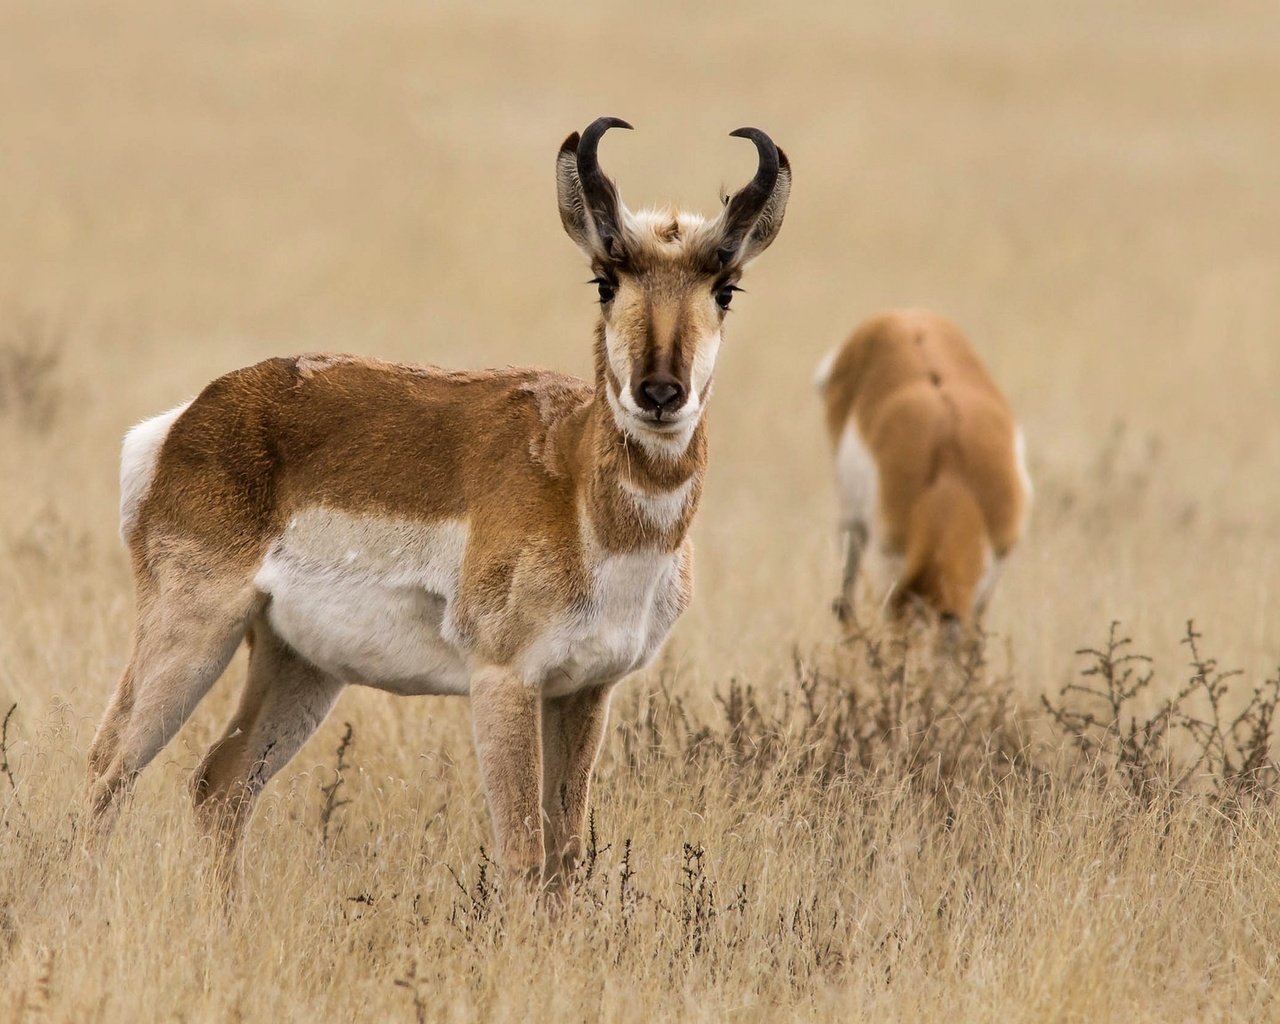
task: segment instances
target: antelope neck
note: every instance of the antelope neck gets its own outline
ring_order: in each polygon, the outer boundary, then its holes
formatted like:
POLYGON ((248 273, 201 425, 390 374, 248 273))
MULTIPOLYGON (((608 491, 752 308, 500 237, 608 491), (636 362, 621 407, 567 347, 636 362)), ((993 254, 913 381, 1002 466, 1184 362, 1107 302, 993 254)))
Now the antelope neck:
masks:
POLYGON ((614 405, 610 402, 606 374, 602 366, 597 372, 595 394, 579 435, 580 494, 596 541, 607 550, 615 552, 653 548, 673 550, 682 544, 699 502, 707 453, 705 417, 700 415, 684 447, 666 450, 664 435, 654 433, 654 442, 635 434, 641 427, 624 428, 618 421, 614 405))

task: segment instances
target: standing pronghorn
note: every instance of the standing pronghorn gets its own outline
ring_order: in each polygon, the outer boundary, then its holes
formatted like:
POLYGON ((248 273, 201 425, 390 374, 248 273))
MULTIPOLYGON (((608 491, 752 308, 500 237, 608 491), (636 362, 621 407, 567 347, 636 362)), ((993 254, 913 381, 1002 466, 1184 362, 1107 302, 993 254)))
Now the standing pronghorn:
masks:
POLYGON ((703 419, 725 318, 744 265, 774 241, 792 182, 787 159, 763 131, 738 129, 758 149, 758 172, 713 221, 675 211, 629 212, 596 160, 599 138, 625 121, 603 117, 564 141, 555 168, 564 229, 590 259, 602 309, 595 336, 595 383, 532 368, 465 373, 330 354, 274 359, 219 377, 189 404, 135 427, 125 439, 122 462, 122 532, 131 555, 139 606, 133 652, 89 753, 89 805, 101 817, 177 731, 247 636, 250 647, 248 678, 238 711, 194 775, 193 798, 227 854, 237 847, 257 794, 320 724, 346 684, 369 685, 399 694, 469 694, 480 769, 503 867, 536 880, 561 878, 579 854, 591 773, 602 741, 611 685, 650 661, 691 596, 691 528, 708 453, 703 419))
POLYGON ((844 618, 852 612, 854 585, 865 552, 872 592, 893 612, 915 597, 951 623, 966 623, 981 616, 1002 563, 1022 532, 1031 496, 1021 436, 1011 409, 959 329, 944 318, 928 312, 889 312, 862 323, 847 343, 826 357, 817 377, 835 450, 836 473, 846 554, 837 612, 844 618))

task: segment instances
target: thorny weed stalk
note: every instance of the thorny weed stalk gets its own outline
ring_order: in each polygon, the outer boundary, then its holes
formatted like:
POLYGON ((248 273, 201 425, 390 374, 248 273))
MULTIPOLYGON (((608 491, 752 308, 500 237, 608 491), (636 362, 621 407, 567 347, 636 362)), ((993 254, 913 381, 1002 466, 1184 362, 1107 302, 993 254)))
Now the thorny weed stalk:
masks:
POLYGON ((1271 804, 1280 790, 1280 765, 1272 752, 1276 710, 1280 703, 1280 672, 1254 687, 1242 703, 1230 683, 1241 676, 1240 670, 1225 670, 1201 649, 1203 637, 1188 619, 1182 643, 1189 653, 1190 677, 1174 694, 1148 711, 1140 710, 1156 676, 1151 657, 1132 652, 1132 638, 1122 635, 1119 622, 1111 622, 1105 645, 1076 652, 1087 660, 1079 682, 1063 686, 1057 703, 1041 697, 1050 719, 1084 757, 1083 767, 1096 779, 1121 781, 1138 801, 1147 804, 1162 796, 1207 793, 1219 809, 1233 816, 1248 802, 1271 804))
MULTIPOLYGON (((6 831, 15 827, 9 812, 12 807, 17 813, 17 821, 28 825, 27 815, 15 776, 10 750, 10 732, 11 722, 18 708, 17 702, 13 702, 6 712, 0 725, 0 773, 8 782, 8 799, 4 804, 0 804, 0 822, 6 831)), ((0 932, 3 932, 4 919, 0 916, 0 932)))
POLYGON ((1188 647, 1193 676, 1177 696, 1178 725, 1190 736, 1197 753, 1179 780, 1182 785, 1196 778, 1208 778, 1220 803, 1230 810, 1238 809, 1242 801, 1256 798, 1267 804, 1274 800, 1280 780, 1280 766, 1272 755, 1275 715, 1280 699, 1280 672, 1254 688, 1242 708, 1233 715, 1226 710, 1230 695, 1229 681, 1244 674, 1239 670, 1222 671, 1216 659, 1201 654, 1199 643, 1202 637, 1189 619, 1182 643, 1188 647), (1199 694, 1204 717, 1197 717, 1184 708, 1199 694))
POLYGON ((492 923, 491 916, 498 890, 495 880, 500 877, 497 867, 489 857, 485 849, 481 846, 475 880, 469 888, 452 867, 447 867, 460 898, 454 898, 449 919, 450 924, 459 930, 468 941, 474 939, 481 927, 492 923))
POLYGON ((412 997, 415 1021, 419 1024, 425 1024, 428 1020, 428 1002, 429 984, 427 980, 418 977, 416 963, 411 963, 404 977, 395 979, 394 985, 407 989, 412 997))
POLYGON ((7 779, 16 801, 17 786, 9 759, 8 744, 10 721, 19 706, 14 701, 4 716, 3 723, 0 727, 0 771, 7 779))
POLYGON ((353 727, 350 722, 344 722, 344 731, 335 752, 334 779, 320 788, 324 798, 320 815, 322 845, 328 847, 330 839, 330 830, 334 815, 339 810, 352 802, 350 798, 339 798, 338 794, 345 781, 346 773, 351 767, 346 760, 346 755, 353 743, 353 727))
POLYGON ((1080 648, 1075 654, 1088 659, 1080 674, 1083 681, 1066 684, 1060 691, 1058 705, 1043 695, 1040 701, 1052 720, 1102 776, 1120 776, 1137 795, 1145 794, 1168 767, 1166 743, 1172 712, 1169 702, 1146 717, 1129 711, 1148 691, 1154 678, 1151 657, 1132 652, 1132 638, 1119 635, 1120 622, 1112 621, 1104 646, 1080 648))

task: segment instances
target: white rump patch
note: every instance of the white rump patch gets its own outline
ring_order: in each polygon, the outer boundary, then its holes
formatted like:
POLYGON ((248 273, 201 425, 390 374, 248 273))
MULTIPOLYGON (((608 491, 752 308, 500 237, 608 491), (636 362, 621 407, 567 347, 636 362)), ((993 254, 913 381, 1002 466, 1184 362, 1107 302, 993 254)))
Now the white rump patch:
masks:
POLYGON ((905 567, 905 556, 886 547, 878 509, 880 485, 878 467, 870 450, 865 444, 855 423, 851 419, 840 436, 835 459, 835 469, 841 526, 846 529, 860 524, 868 531, 858 575, 883 611, 898 585, 905 567))
POLYGON ((815 370, 814 385, 819 394, 824 393, 830 381, 831 374, 836 360, 843 349, 843 345, 836 345, 822 359, 815 370))
POLYGON ((879 490, 879 473, 874 457, 863 441, 855 423, 851 420, 844 429, 837 448, 835 469, 842 521, 845 526, 861 523, 868 528, 869 533, 874 534, 879 490))
POLYGON ((127 432, 123 441, 120 472, 120 530, 122 539, 127 543, 134 530, 138 513, 150 489, 161 449, 173 424, 190 405, 190 400, 166 412, 137 424, 127 432))

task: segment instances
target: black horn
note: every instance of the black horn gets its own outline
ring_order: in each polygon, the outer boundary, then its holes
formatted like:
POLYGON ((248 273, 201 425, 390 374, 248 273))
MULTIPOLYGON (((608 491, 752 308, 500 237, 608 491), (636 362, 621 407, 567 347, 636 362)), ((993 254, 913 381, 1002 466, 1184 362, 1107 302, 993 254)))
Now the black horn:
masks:
POLYGON ((576 162, 582 190, 605 252, 616 258, 621 256, 618 205, 619 201, 616 186, 601 170, 597 156, 597 147, 602 136, 611 128, 633 129, 631 124, 617 117, 601 117, 593 121, 584 131, 577 147, 576 162))
POLYGON ((718 250, 721 263, 726 264, 737 255, 747 234, 757 222, 772 198, 782 170, 787 167, 786 158, 766 133, 756 128, 742 127, 730 133, 731 137, 747 138, 755 144, 758 154, 758 168, 752 180, 728 200, 723 216, 723 233, 718 250))

